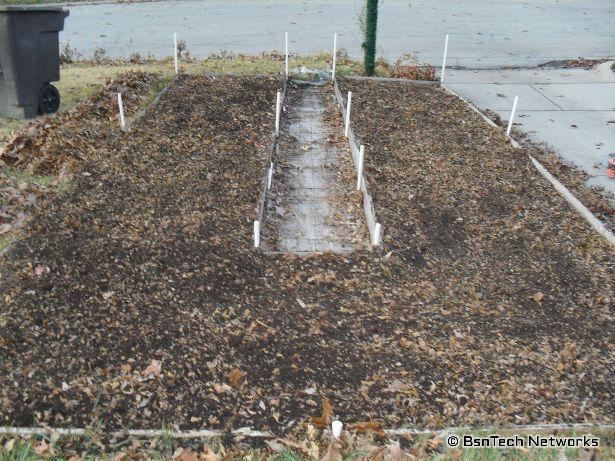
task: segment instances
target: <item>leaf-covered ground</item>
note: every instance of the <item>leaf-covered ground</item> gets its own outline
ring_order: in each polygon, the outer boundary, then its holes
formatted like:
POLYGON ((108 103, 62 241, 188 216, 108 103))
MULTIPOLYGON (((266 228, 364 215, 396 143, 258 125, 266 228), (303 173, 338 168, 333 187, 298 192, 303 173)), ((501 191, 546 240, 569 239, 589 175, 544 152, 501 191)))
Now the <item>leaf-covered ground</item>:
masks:
POLYGON ((17 235, 35 206, 42 203, 55 192, 70 175, 80 167, 86 158, 96 155, 100 143, 119 132, 116 97, 119 91, 123 94, 127 117, 133 116, 151 93, 163 80, 160 74, 129 72, 112 80, 108 79, 105 85, 91 97, 81 102, 69 111, 28 121, 22 129, 13 132, 6 145, 0 146, 0 250, 17 235))
POLYGON ((435 88, 344 81, 343 85, 354 92, 353 128, 366 144, 366 166, 376 209, 384 229, 384 249, 380 254, 366 249, 347 255, 318 255, 307 258, 262 254, 252 249, 252 228, 273 128, 275 92, 283 83, 273 78, 185 77, 178 80, 129 132, 100 140, 71 185, 32 221, 28 237, 14 244, 0 265, 0 424, 21 425, 133 427, 232 428, 247 426, 287 433, 310 416, 319 415, 326 396, 335 415, 348 422, 379 420, 386 426, 422 426, 611 420, 614 413, 612 329, 613 253, 532 168, 525 156, 509 148, 503 137, 455 99, 435 88))
MULTIPOLYGON (((568 188, 611 232, 615 231, 615 196, 600 186, 590 186, 586 183, 589 178, 589 174, 571 162, 564 160, 551 148, 545 143, 537 143, 528 138, 528 134, 513 125, 512 134, 513 138, 521 143, 524 150, 540 162, 548 171, 568 188)), ((484 114, 504 129, 506 124, 495 111, 484 110, 484 114)))

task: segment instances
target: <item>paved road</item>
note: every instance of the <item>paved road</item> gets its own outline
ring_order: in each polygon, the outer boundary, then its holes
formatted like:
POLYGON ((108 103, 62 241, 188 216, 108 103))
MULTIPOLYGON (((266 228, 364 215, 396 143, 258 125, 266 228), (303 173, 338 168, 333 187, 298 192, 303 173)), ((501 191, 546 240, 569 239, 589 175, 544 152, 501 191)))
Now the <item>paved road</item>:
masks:
POLYGON ((451 88, 480 107, 497 111, 504 120, 508 120, 514 97, 519 96, 516 121, 519 128, 529 133, 531 139, 549 144, 564 158, 575 163, 591 175, 588 184, 602 186, 615 194, 615 179, 610 179, 606 176, 605 163, 610 153, 615 153, 615 73, 610 68, 611 63, 605 63, 592 70, 573 69, 487 70, 476 71, 466 70, 452 70, 447 73, 447 82, 451 88))
MULTIPOLYGON (((172 55, 172 32, 185 39, 192 54, 201 57, 224 50, 232 52, 256 53, 265 50, 283 50, 283 31, 289 31, 292 52, 311 53, 331 49, 333 32, 340 33, 340 45, 357 58, 361 53, 361 39, 359 13, 364 0, 258 0, 228 0, 170 1, 153 3, 109 4, 70 6, 71 13, 60 39, 87 55, 92 55, 97 47, 105 48, 113 56, 127 56, 136 52, 160 57, 172 55)), ((588 57, 615 56, 615 2, 611 0, 418 0, 387 0, 381 3, 379 25, 378 48, 381 55, 392 60, 409 51, 425 62, 440 66, 445 33, 450 33, 449 64, 474 67, 531 66, 547 61, 581 56, 588 57)))

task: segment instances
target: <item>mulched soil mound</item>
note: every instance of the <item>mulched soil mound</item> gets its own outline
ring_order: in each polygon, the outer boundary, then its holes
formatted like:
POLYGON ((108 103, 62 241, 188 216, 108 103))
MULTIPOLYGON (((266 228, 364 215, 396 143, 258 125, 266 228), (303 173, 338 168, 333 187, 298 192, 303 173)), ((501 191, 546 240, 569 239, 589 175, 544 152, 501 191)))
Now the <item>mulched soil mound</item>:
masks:
POLYGON ((612 252, 536 173, 525 156, 507 146, 502 134, 490 129, 459 101, 434 88, 344 81, 344 90, 353 89, 354 128, 367 146, 366 166, 377 212, 385 230, 382 254, 365 250, 342 256, 327 254, 306 258, 263 254, 252 249, 252 229, 273 128, 275 92, 282 83, 271 78, 190 78, 180 78, 130 132, 99 144, 96 162, 86 162, 71 188, 34 219, 29 237, 16 244, 1 264, 0 360, 1 424, 79 426, 100 422, 106 427, 235 428, 245 426, 287 432, 331 402, 332 412, 346 421, 380 420, 386 426, 592 421, 609 421, 614 413, 611 313, 613 268, 612 252))
POLYGON ((25 129, 16 131, 7 144, 0 152, 0 166, 26 168, 31 174, 51 174, 63 176, 71 173, 91 154, 96 151, 98 143, 103 142, 110 133, 109 124, 119 125, 118 114, 117 93, 122 93, 126 118, 134 115, 140 107, 142 101, 156 85, 163 81, 162 75, 142 72, 128 72, 112 80, 108 79, 106 84, 95 95, 80 103, 69 111, 37 119, 29 124, 25 129))
POLYGON ((106 138, 116 136, 119 131, 117 99, 117 93, 121 91, 124 100, 127 118, 133 116, 153 89, 163 81, 161 75, 144 73, 129 72, 107 82, 98 92, 69 111, 50 116, 38 118, 29 123, 27 127, 14 133, 6 146, 0 150, 0 238, 14 234, 27 220, 28 215, 36 205, 41 203, 55 191, 58 183, 65 180, 89 157, 96 157, 98 145, 105 142, 106 138), (52 175, 52 179, 43 183, 31 179, 27 181, 8 170, 27 172, 36 175, 52 175))

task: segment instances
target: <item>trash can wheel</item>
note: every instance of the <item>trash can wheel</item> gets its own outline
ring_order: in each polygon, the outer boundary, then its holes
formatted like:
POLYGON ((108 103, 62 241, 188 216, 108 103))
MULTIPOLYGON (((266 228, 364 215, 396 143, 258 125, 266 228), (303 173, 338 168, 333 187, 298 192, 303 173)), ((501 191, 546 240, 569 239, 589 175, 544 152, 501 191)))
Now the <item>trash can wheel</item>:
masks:
POLYGON ((55 113, 59 109, 60 103, 60 97, 59 92, 56 87, 48 83, 44 83, 39 91, 38 106, 38 114, 41 115, 55 113))

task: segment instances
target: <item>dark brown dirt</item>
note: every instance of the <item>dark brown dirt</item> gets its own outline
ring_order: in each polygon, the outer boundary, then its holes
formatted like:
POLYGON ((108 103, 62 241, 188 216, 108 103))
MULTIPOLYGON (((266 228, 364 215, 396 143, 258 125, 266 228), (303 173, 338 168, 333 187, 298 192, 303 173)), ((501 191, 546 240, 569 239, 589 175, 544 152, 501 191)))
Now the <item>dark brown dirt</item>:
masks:
POLYGON ((275 92, 282 82, 266 78, 191 78, 181 78, 129 133, 106 140, 64 194, 37 215, 26 237, 1 261, 0 362, 0 424, 79 426, 100 422, 106 427, 235 428, 245 426, 287 432, 310 416, 319 415, 322 397, 330 397, 334 412, 345 421, 382 420, 386 426, 591 421, 610 421, 614 413, 612 329, 613 253, 536 173, 525 157, 506 146, 502 134, 488 128, 460 102, 436 89, 365 82, 344 82, 345 89, 353 89, 354 128, 367 146, 366 164, 376 208, 385 232, 383 255, 364 250, 345 256, 321 255, 308 258, 261 254, 252 248, 252 228, 273 125, 275 92))

